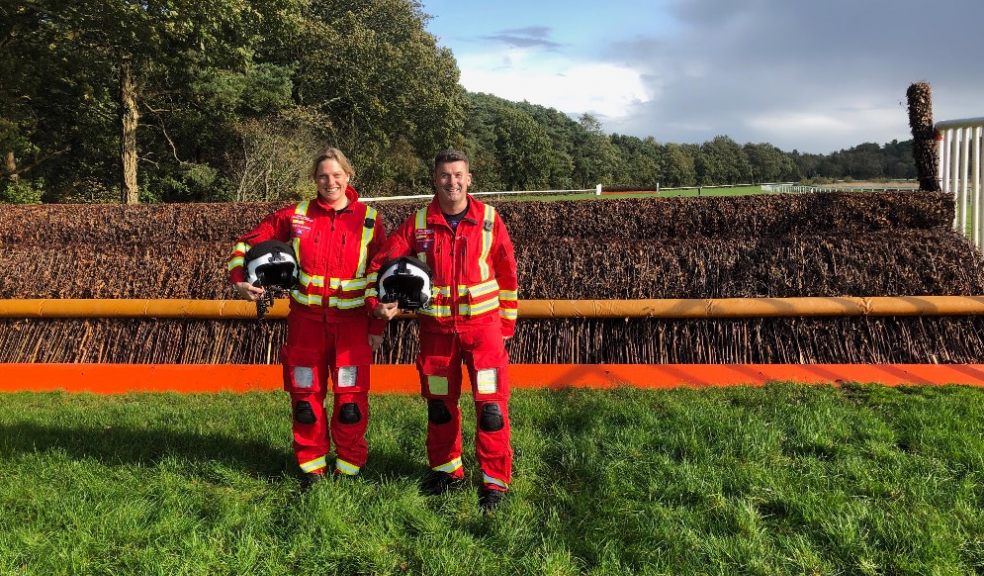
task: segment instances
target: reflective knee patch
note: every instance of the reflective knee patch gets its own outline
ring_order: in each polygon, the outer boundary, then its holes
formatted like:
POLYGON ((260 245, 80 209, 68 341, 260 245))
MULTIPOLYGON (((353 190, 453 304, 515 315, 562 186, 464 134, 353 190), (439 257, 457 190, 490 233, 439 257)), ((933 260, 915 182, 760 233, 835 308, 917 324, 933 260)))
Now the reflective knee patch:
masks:
POLYGON ((361 414, 358 405, 355 403, 344 403, 339 410, 339 421, 343 424, 353 424, 358 423, 361 419, 361 414))
POLYGON ((317 421, 311 405, 308 401, 299 401, 295 404, 294 411, 294 417, 296 422, 302 424, 313 424, 317 421))
POLYGON ((482 412, 479 424, 482 431, 493 432, 501 430, 504 426, 504 419, 502 415, 500 407, 497 403, 485 403, 482 408, 482 412))
POLYGON ((344 366, 338 368, 338 376, 337 387, 355 387, 358 381, 358 366, 344 366))
POLYGON ((292 368, 293 383, 296 388, 312 388, 314 381, 314 375, 312 367, 296 366, 292 368))
POLYGON ((495 367, 490 369, 478 370, 476 374, 476 388, 478 393, 483 394, 493 394, 497 392, 498 388, 498 371, 495 367))
POLYGON ((428 420, 434 424, 446 424, 450 422, 452 418, 451 414, 444 402, 444 401, 435 399, 428 402, 428 420))

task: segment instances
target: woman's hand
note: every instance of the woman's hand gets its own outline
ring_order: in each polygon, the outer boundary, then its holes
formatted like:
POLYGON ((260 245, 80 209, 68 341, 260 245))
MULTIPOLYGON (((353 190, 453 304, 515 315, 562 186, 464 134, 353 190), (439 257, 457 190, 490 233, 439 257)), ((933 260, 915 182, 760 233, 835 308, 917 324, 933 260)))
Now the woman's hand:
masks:
POLYGON ((234 285, 241 298, 254 302, 260 299, 263 295, 265 291, 263 288, 254 286, 248 282, 239 282, 234 285))

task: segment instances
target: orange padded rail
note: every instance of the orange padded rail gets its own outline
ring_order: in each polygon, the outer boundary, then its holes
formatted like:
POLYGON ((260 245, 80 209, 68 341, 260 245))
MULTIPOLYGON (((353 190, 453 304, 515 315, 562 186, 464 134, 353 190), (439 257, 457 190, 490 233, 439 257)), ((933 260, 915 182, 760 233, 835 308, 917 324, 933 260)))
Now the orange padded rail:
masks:
MULTIPOLYGON (((740 385, 758 386, 770 381, 786 381, 807 384, 839 384, 845 382, 877 383, 889 386, 959 384, 984 387, 984 364, 941 365, 911 364, 873 365, 845 364, 754 364, 732 365, 694 364, 632 365, 515 364, 509 367, 510 384, 515 389, 580 387, 605 389, 623 386, 656 389, 680 387, 714 387, 740 385)), ((121 364, 0 364, 0 392, 49 391, 88 392, 106 394, 137 392, 240 392, 274 390, 281 388, 282 368, 278 365, 143 365, 121 364)), ((415 394, 419 392, 419 381, 414 365, 377 365, 372 367, 371 388, 374 393, 415 394)))
MULTIPOLYGON (((600 300, 520 300, 519 317, 524 318, 734 318, 844 316, 935 316, 984 314, 984 296, 926 296, 862 297, 843 296, 833 297, 682 299, 600 300)), ((168 318, 247 319, 256 317, 255 304, 241 300, 118 299, 17 299, 0 301, 0 318, 168 318)), ((288 299, 279 299, 267 313, 267 318, 286 318, 289 306, 288 299)))

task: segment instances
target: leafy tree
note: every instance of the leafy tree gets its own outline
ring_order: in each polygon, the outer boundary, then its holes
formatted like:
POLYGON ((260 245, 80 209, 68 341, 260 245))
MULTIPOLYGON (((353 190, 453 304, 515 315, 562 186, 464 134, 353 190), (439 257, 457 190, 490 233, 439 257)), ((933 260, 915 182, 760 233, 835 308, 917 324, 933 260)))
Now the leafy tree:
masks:
POLYGON ((593 116, 589 114, 583 114, 578 121, 582 129, 575 134, 574 161, 574 186, 591 187, 598 183, 610 182, 621 169, 618 151, 609 138, 603 132, 599 121, 593 116))
POLYGON ((364 182, 379 183, 403 173, 403 177, 418 182, 426 178, 426 168, 422 163, 414 174, 404 174, 408 163, 403 159, 396 160, 401 167, 392 166, 386 152, 397 146, 409 145, 413 154, 421 158, 431 157, 439 149, 464 143, 460 136, 464 121, 465 105, 464 91, 458 83, 459 74, 455 60, 449 50, 437 47, 435 38, 424 29, 424 17, 417 3, 404 0, 313 0, 307 12, 298 49, 295 98, 298 104, 315 110, 325 121, 323 128, 327 138, 345 150, 357 164, 364 182))
POLYGON ((545 151, 550 150, 550 141, 545 131, 531 116, 519 110, 506 107, 499 110, 495 126, 495 149, 500 169, 500 174, 506 190, 526 190, 542 188, 549 186, 550 165, 545 151))
POLYGON ((728 136, 716 136, 714 139, 701 145, 699 154, 696 160, 697 179, 699 184, 706 185, 733 184, 751 181, 751 167, 743 149, 728 136))

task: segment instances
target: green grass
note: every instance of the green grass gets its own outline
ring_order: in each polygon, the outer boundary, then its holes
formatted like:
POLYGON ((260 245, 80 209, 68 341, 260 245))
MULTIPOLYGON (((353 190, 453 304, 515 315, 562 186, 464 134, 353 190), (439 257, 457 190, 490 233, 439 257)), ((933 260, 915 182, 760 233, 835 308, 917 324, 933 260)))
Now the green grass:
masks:
MULTIPOLYGON (((970 388, 846 386, 842 388, 774 385, 763 388, 654 391, 521 391, 511 403, 516 457, 514 487, 499 512, 487 519, 478 513, 474 489, 438 497, 421 496, 416 486, 424 471, 425 406, 417 397, 373 396, 369 462, 362 477, 352 482, 322 484, 303 496, 288 460, 288 404, 282 394, 108 396, 18 393, 0 397, 0 574, 982 574, 984 563, 984 391, 970 388)), ((466 427, 466 466, 474 484, 473 425, 466 427)))

